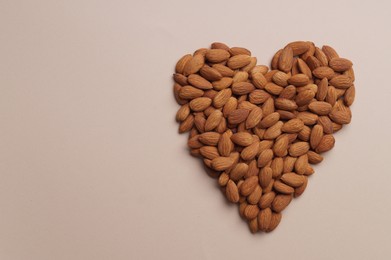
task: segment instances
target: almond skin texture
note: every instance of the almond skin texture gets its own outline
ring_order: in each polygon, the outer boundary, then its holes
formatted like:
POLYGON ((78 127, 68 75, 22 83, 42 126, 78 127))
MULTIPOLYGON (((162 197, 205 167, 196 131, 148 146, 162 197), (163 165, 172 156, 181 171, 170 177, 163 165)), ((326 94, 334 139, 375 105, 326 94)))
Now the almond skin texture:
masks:
POLYGON ((233 203, 237 203, 239 200, 239 192, 237 187, 235 183, 231 180, 229 180, 226 187, 226 196, 229 201, 233 203))
POLYGON ((216 179, 219 187, 228 201, 238 205, 240 215, 248 225, 251 232, 271 232, 278 226, 282 218, 282 212, 294 198, 301 196, 306 189, 310 177, 315 171, 312 165, 323 162, 323 153, 332 149, 335 144, 334 134, 352 121, 352 106, 356 90, 354 82, 355 78, 352 61, 339 57, 338 53, 330 46, 317 47, 313 42, 297 40, 287 44, 275 53, 269 66, 257 64, 257 57, 251 57, 251 51, 243 47, 232 47, 220 42, 213 42, 210 48, 199 48, 194 53, 182 56, 175 65, 174 82, 174 96, 179 106, 174 119, 179 123, 179 133, 188 132, 187 146, 191 155, 201 159, 207 174, 216 179))

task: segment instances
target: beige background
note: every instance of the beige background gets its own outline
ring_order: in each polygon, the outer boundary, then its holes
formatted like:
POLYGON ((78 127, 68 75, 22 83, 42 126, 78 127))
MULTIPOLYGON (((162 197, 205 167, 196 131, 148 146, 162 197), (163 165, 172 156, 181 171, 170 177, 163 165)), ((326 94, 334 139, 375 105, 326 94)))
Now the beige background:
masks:
POLYGON ((221 1, 92 1, 84 0, 56 1, 42 0, 34 1, 0 0, 0 259, 8 260, 205 259, 336 259, 391 259, 390 132, 391 87, 389 83, 391 50, 389 1, 221 1), (312 40, 318 45, 327 44, 335 47, 341 55, 353 60, 357 78, 357 98, 353 108, 353 122, 336 136, 336 147, 328 153, 323 164, 315 167, 316 174, 311 177, 307 191, 284 212, 282 223, 275 232, 265 235, 251 235, 234 206, 227 204, 213 181, 204 172, 200 163, 189 156, 186 149, 186 135, 178 135, 174 116, 178 107, 173 98, 171 76, 175 62, 180 56, 216 41, 249 48, 261 63, 268 63, 273 53, 288 42, 299 39, 312 40))

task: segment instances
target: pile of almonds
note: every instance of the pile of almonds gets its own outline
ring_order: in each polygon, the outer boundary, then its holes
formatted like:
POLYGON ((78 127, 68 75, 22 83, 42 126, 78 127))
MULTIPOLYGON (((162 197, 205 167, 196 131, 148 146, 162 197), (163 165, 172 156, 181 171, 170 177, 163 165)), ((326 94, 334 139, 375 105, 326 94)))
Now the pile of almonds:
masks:
POLYGON ((335 141, 333 134, 351 121, 351 106, 355 97, 354 76, 352 62, 345 58, 341 58, 331 46, 316 47, 313 42, 297 41, 288 44, 274 55, 270 67, 257 64, 257 59, 251 56, 251 51, 241 47, 229 47, 222 43, 213 43, 210 49, 203 48, 184 56, 177 62, 174 77, 174 92, 176 100, 181 106, 176 115, 176 120, 180 123, 179 132, 189 132, 188 146, 192 155, 202 159, 209 173, 216 178, 228 200, 233 203, 238 203, 240 215, 248 222, 251 232, 263 231, 270 232, 276 228, 282 217, 281 213, 295 197, 301 196, 307 186, 308 176, 315 172, 310 164, 320 163, 323 159, 321 154, 333 148, 335 141))

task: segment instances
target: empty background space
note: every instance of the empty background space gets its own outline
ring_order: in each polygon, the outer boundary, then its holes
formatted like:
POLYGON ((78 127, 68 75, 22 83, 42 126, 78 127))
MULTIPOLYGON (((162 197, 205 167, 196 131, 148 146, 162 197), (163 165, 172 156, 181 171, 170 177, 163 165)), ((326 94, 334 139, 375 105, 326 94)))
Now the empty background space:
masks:
POLYGON ((219 1, 80 0, 58 1, 41 0, 37 1, 0 0, 0 260, 25 260, 226 259, 256 258, 277 259, 391 259, 391 216, 390 123, 391 90, 389 81, 391 56, 390 1, 219 1), (183 55, 216 41, 250 49, 260 64, 269 64, 272 55, 287 43, 296 40, 311 40, 319 46, 326 44, 334 47, 341 56, 353 60, 356 76, 356 103, 352 106, 353 122, 336 134, 336 144, 310 178, 306 192, 285 210, 280 226, 273 233, 252 235, 238 214, 237 206, 228 204, 216 186, 216 181, 206 175, 199 161, 190 156, 186 148, 187 135, 178 135, 175 114, 178 107, 172 95, 172 75, 176 61, 183 55))

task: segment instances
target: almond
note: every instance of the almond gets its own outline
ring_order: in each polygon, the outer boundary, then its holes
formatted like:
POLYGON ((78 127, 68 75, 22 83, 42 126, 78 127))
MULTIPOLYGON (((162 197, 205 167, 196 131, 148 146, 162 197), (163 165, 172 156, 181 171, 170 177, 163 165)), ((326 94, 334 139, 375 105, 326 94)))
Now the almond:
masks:
POLYGON ((198 140, 202 143, 206 145, 214 146, 217 145, 218 142, 220 138, 220 134, 215 132, 206 132, 201 134, 200 133, 198 140))
POLYGON ((262 110, 260 107, 256 107, 252 109, 248 116, 246 120, 246 129, 249 129, 254 127, 259 124, 262 118, 263 112, 262 114, 262 110))
POLYGON ((323 128, 320 124, 314 126, 311 132, 310 141, 311 148, 314 149, 318 146, 320 142, 323 137, 323 128))
POLYGON ((257 217, 259 212, 259 207, 256 205, 247 205, 247 206, 244 211, 244 215, 246 219, 251 220, 257 217))
POLYGON ((329 62, 329 66, 335 71, 339 72, 343 72, 351 68, 353 64, 350 60, 343 58, 332 58, 329 62))
POLYGON ((262 195, 262 188, 258 185, 257 185, 253 192, 247 197, 247 199, 248 203, 254 205, 258 204, 259 201, 262 195))
POLYGON ((230 171, 229 175, 232 180, 237 181, 238 181, 244 177, 248 171, 249 167, 248 164, 244 163, 239 163, 230 171))
POLYGON ((275 181, 273 186, 274 190, 275 190, 280 193, 283 194, 292 194, 294 192, 294 188, 290 187, 292 186, 287 185, 282 182, 278 180, 279 181, 275 181))
POLYGON ((309 82, 309 77, 307 75, 303 74, 300 73, 300 74, 293 75, 288 81, 290 85, 291 84, 295 86, 304 86, 308 84, 309 82))
POLYGON ((231 136, 231 140, 236 144, 242 146, 248 146, 252 144, 253 143, 253 139, 252 135, 247 132, 241 132, 234 134, 231 136))
POLYGON ((220 156, 216 147, 212 146, 204 146, 200 148, 200 154, 204 157, 208 159, 213 160, 215 158, 220 156))
POLYGON ((292 69, 293 61, 293 51, 292 47, 288 45, 282 51, 279 57, 278 62, 278 68, 282 71, 287 72, 291 70, 292 69))
POLYGON ((206 51, 205 58, 209 61, 213 63, 219 63, 228 60, 229 56, 230 58, 230 54, 228 51, 221 49, 210 49, 206 51))
POLYGON ((293 54, 293 56, 295 56, 303 54, 308 51, 309 47, 310 47, 310 43, 309 42, 301 41, 297 41, 287 44, 292 48, 293 54))
POLYGON ((212 82, 212 85, 215 90, 220 90, 225 89, 231 86, 233 82, 233 79, 229 77, 224 77, 220 79, 220 80, 212 82))
POLYGON ((325 44, 322 48, 323 53, 325 54, 328 60, 329 61, 330 61, 334 58, 339 58, 339 56, 335 50, 331 47, 326 45, 325 44))
POLYGON ((270 232, 274 230, 279 224, 281 220, 282 216, 282 214, 280 213, 272 213, 272 215, 270 223, 266 231, 266 232, 270 232))
POLYGON ((221 156, 223 156, 228 157, 233 150, 234 149, 234 145, 232 141, 231 140, 232 133, 231 130, 229 130, 227 131, 221 135, 221 138, 219 138, 218 145, 218 150, 221 156))
POLYGON ((202 77, 209 81, 217 81, 221 79, 223 77, 219 71, 214 68, 211 67, 207 65, 205 65, 200 69, 200 73, 202 77))
MULTIPOLYGON (((302 185, 303 185, 304 181, 304 177, 295 173, 291 172, 292 173, 286 173, 281 176, 281 181, 290 186, 296 188, 302 185)), ((276 183, 275 184, 276 186, 276 183)))
POLYGON ((212 83, 211 83, 207 80, 200 76, 196 74, 190 74, 187 79, 190 84, 195 87, 201 89, 205 90, 206 89, 211 89, 213 88, 212 83))
POLYGON ((309 104, 308 107, 312 112, 318 115, 326 115, 330 113, 332 108, 332 107, 329 103, 321 101, 314 101, 309 104))
POLYGON ((247 118, 250 112, 249 110, 245 109, 237 109, 233 111, 228 115, 228 122, 231 124, 238 124, 242 122, 246 121, 247 118))
POLYGON ((272 207, 273 211, 277 212, 278 213, 284 210, 289 204, 292 200, 292 195, 288 195, 280 194, 282 195, 277 195, 274 199, 272 203, 272 207))
POLYGON ((265 208, 260 211, 258 215, 258 226, 259 230, 263 231, 267 231, 270 225, 272 217, 272 213, 273 214, 270 208, 265 208))
POLYGON ((262 188, 266 188, 270 183, 273 177, 273 170, 269 167, 265 167, 261 169, 259 173, 259 181, 262 188))
POLYGON ((334 76, 330 81, 330 84, 335 87, 338 88, 342 89, 346 89, 352 86, 353 83, 351 78, 345 75, 334 76))
POLYGON ((278 109, 290 111, 297 109, 298 106, 297 105, 295 101, 283 98, 277 98, 275 101, 275 105, 278 109))
POLYGON ((255 73, 253 74, 252 75, 252 82, 256 88, 261 89, 265 88, 266 84, 267 84, 267 80, 263 74, 261 73, 255 73))
POLYGON ((213 101, 213 103, 214 107, 219 108, 223 107, 228 101, 232 95, 232 90, 229 88, 221 90, 214 96, 213 101))
POLYGON ((183 99, 194 99, 200 97, 202 97, 204 93, 204 91, 197 88, 195 88, 191 86, 185 86, 181 88, 179 92, 179 97, 183 99))
POLYGON ((297 106, 301 106, 309 104, 311 101, 315 96, 315 92, 311 90, 305 90, 300 92, 299 92, 297 96, 296 97, 295 101, 297 105, 297 106))
POLYGON ((176 73, 184 74, 182 73, 184 73, 184 69, 187 63, 192 59, 192 55, 191 54, 187 54, 185 55, 180 59, 179 60, 176 65, 175 69, 176 73))
POLYGON ((334 75, 334 70, 329 67, 325 66, 321 66, 316 68, 312 71, 312 72, 314 76, 320 79, 326 78, 330 80, 334 75))
POLYGON ((324 135, 321 140, 318 146, 316 147, 315 152, 320 153, 322 153, 330 150, 334 147, 335 141, 334 137, 332 135, 328 134, 329 135, 324 135))
POLYGON ((229 169, 234 164, 234 160, 232 158, 228 157, 217 157, 213 159, 211 163, 212 168, 217 171, 223 171, 229 169))
POLYGON ((183 69, 183 74, 186 76, 197 73, 200 69, 204 66, 205 62, 204 56, 201 54, 196 54, 186 63, 183 69))
POLYGON ((206 121, 205 124, 205 131, 210 131, 216 128, 219 124, 223 117, 223 115, 221 111, 219 110, 214 110, 209 116, 206 121))
POLYGON ((274 191, 263 194, 261 198, 260 199, 258 204, 261 209, 264 209, 270 207, 276 195, 274 191))
POLYGON ((263 167, 267 165, 273 158, 273 151, 270 149, 266 149, 259 155, 258 160, 258 167, 263 167))
POLYGON ((297 143, 293 143, 289 148, 289 153, 291 156, 296 157, 300 156, 308 152, 309 148, 310 148, 308 143, 306 142, 295 142, 297 143))
POLYGON ((202 111, 209 107, 211 105, 212 101, 210 98, 204 97, 198 97, 200 98, 196 98, 190 101, 189 105, 192 110, 197 112, 202 111))
POLYGON ((340 111, 334 110, 330 113, 329 117, 330 115, 331 120, 338 124, 349 124, 351 120, 351 113, 350 113, 347 111, 340 111))
POLYGON ((275 124, 267 129, 264 134, 263 138, 266 139, 274 139, 278 137, 282 133, 281 129, 283 125, 283 122, 280 121, 275 124))
POLYGON ((252 176, 244 180, 244 181, 240 187, 240 192, 243 196, 247 196, 251 194, 255 189, 258 184, 258 176, 252 176))
POLYGON ((238 69, 243 67, 247 65, 251 62, 251 56, 244 54, 238 54, 240 55, 236 55, 228 59, 227 66, 232 69, 238 69))
POLYGON ((248 82, 235 82, 237 83, 233 83, 232 88, 232 92, 237 95, 243 95, 247 94, 251 92, 256 89, 255 88, 254 85, 248 82))
POLYGON ((251 56, 251 52, 247 49, 242 47, 233 47, 229 49, 230 54, 233 56, 243 54, 251 56))
POLYGON ((190 131, 194 124, 194 117, 193 115, 189 115, 180 125, 179 130, 180 133, 184 133, 185 132, 190 131))
POLYGON ((300 112, 295 116, 299 119, 302 120, 305 125, 312 125, 316 124, 317 120, 318 120, 318 116, 316 114, 309 112, 303 111, 305 112, 300 112))
POLYGON ((180 122, 184 121, 188 116, 190 113, 190 108, 188 104, 183 104, 185 105, 182 105, 180 109, 177 111, 176 118, 177 121, 180 122))
POLYGON ((303 129, 304 125, 303 121, 299 119, 292 119, 284 123, 284 124, 281 129, 284 132, 291 133, 295 133, 299 132, 303 129))
POLYGON ((226 187, 226 196, 229 201, 233 203, 235 203, 239 202, 239 194, 238 189, 235 183, 231 180, 229 180, 226 187))
POLYGON ((250 145, 246 147, 242 150, 241 154, 240 154, 242 159, 246 161, 254 159, 257 154, 258 154, 259 148, 259 141, 255 141, 257 142, 254 142, 250 145))

